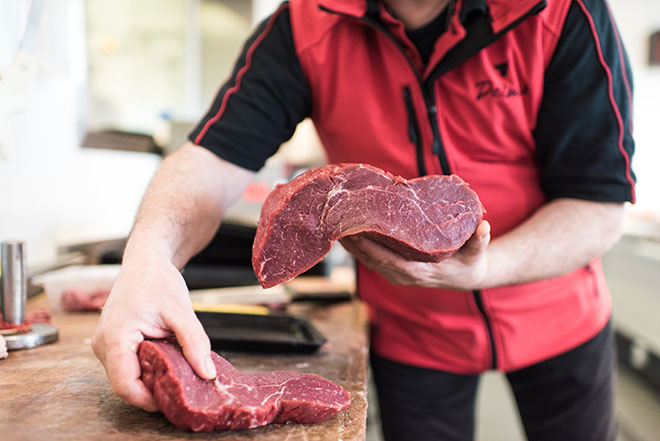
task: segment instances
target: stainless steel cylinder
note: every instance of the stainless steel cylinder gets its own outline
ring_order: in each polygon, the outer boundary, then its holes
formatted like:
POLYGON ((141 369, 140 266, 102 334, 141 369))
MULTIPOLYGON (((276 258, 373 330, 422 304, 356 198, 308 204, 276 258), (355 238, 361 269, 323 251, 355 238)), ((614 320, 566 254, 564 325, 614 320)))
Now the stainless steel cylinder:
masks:
POLYGON ((0 278, 0 294, 1 300, 0 309, 2 313, 2 317, 5 322, 13 324, 20 324, 25 322, 26 316, 27 282, 26 245, 21 241, 7 241, 0 244, 1 275, 0 278))

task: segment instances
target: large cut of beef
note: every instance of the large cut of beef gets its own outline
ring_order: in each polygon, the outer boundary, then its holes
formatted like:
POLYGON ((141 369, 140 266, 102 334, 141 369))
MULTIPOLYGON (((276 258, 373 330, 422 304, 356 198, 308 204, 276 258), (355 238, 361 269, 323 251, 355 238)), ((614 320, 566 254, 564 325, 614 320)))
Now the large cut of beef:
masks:
POLYGON ((182 354, 181 349, 173 340, 146 340, 139 344, 138 352, 142 373, 142 380, 152 392, 158 405, 169 421, 181 428, 197 431, 248 429, 272 423, 316 423, 328 419, 349 406, 351 400, 347 391, 341 387, 317 375, 283 371, 260 373, 247 373, 237 370, 225 359, 214 353, 212 355, 218 374, 215 380, 208 381, 197 376, 182 354))
POLYGON ((286 184, 277 186, 271 193, 263 205, 254 243, 252 261, 255 272, 262 286, 268 288, 291 279, 317 264, 330 249, 333 241, 349 235, 362 234, 384 245, 411 260, 437 262, 453 254, 468 240, 483 217, 483 208, 475 192, 459 177, 434 175, 407 180, 366 164, 337 164, 312 169, 286 184))

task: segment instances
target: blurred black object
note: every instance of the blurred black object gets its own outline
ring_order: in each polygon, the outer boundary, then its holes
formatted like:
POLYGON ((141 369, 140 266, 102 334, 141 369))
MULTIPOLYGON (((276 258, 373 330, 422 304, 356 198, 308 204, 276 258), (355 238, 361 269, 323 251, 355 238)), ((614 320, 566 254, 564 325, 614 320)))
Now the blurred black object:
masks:
POLYGON ((94 131, 86 133, 85 137, 82 143, 82 147, 89 148, 97 148, 115 150, 120 150, 138 152, 163 154, 160 148, 154 141, 151 135, 120 130, 107 129, 105 130, 94 131))
MULTIPOLYGON (((204 289, 222 287, 251 285, 258 284, 251 265, 252 247, 256 231, 256 227, 227 222, 223 222, 208 246, 190 260, 183 270, 183 276, 189 289, 204 289)), ((119 249, 103 253, 100 257, 100 262, 105 264, 120 263, 123 250, 119 249)), ((323 260, 306 272, 305 275, 326 275, 326 265, 323 260)))
POLYGON ((276 352, 309 353, 317 351, 327 340, 306 318, 287 315, 260 315, 227 313, 201 312, 197 311, 196 314, 209 337, 214 351, 231 350, 253 352, 276 352))

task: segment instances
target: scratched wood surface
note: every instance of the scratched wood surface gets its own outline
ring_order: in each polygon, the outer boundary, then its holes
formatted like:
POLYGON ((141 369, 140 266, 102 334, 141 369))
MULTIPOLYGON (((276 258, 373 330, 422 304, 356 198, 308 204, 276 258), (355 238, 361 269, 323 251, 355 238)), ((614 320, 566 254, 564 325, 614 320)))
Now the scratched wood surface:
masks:
MULTIPOLYGON (((90 341, 98 320, 99 313, 55 313, 53 323, 59 328, 60 338, 57 343, 29 350, 11 352, 8 358, 0 361, 0 438, 14 441, 33 440, 124 440, 147 441, 184 439, 182 440, 266 440, 271 441, 364 440, 366 429, 367 346, 366 315, 363 305, 357 302, 344 302, 332 305, 293 304, 291 313, 306 315, 329 340, 318 353, 311 355, 272 355, 225 352, 221 354, 239 369, 256 372, 270 370, 287 370, 316 373, 347 388, 353 400, 349 408, 326 422, 310 425, 273 425, 249 430, 207 433, 194 433, 181 430, 168 422, 162 414, 146 412, 128 405, 113 394, 102 367, 91 351, 90 341)), ((28 310, 48 306, 44 295, 29 301, 28 310)))

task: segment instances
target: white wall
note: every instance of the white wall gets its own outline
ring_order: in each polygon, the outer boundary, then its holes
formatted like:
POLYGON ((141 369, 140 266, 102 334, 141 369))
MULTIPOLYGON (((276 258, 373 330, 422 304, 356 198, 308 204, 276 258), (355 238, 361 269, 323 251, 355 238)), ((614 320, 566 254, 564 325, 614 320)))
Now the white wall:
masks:
POLYGON ((637 210, 651 211, 660 219, 660 174, 657 169, 660 164, 660 66, 648 66, 649 36, 654 32, 660 30, 660 0, 610 0, 610 5, 628 54, 633 72, 634 84, 633 131, 636 141, 636 151, 633 161, 633 167, 638 176, 637 195, 637 210))
POLYGON ((264 19, 274 12, 282 2, 281 0, 252 0, 252 20, 254 24, 259 23, 264 19))
MULTIPOLYGON (((57 245, 83 240, 122 236, 128 233, 141 195, 159 161, 154 155, 80 149, 84 111, 86 69, 83 0, 65 1, 47 1, 38 35, 35 51, 39 63, 36 78, 27 85, 8 84, 4 77, 0 85, 0 102, 7 103, 10 94, 24 93, 22 104, 10 115, 0 116, 7 123, 0 130, 0 137, 8 148, 6 159, 0 159, 0 240, 21 239, 28 242, 28 264, 45 263, 55 257, 57 245)), ((17 49, 27 15, 27 0, 2 0, 0 11, 0 72, 6 72, 17 49), (11 26, 1 26, 9 23, 19 24, 11 26)))
MULTIPOLYGON (((28 84, 18 86, 0 79, 0 142, 3 146, 0 156, 0 240, 20 239, 28 242, 28 263, 32 265, 48 263, 56 256, 58 246, 82 241, 121 237, 128 234, 142 194, 159 163, 156 155, 80 148, 80 142, 83 136, 87 81, 87 69, 84 0, 53 1, 46 0, 34 51, 39 62, 36 78, 28 84), (9 115, 2 111, 2 104, 17 93, 22 97, 20 108, 9 115)), ((15 56, 24 31, 31 0, 3 0, 0 4, 0 73, 6 73, 15 56)), ((279 0, 255 0, 255 22, 270 14, 280 4, 279 0)))

